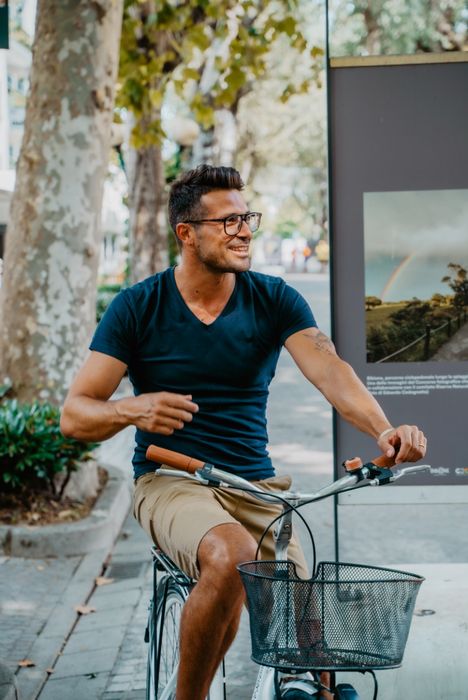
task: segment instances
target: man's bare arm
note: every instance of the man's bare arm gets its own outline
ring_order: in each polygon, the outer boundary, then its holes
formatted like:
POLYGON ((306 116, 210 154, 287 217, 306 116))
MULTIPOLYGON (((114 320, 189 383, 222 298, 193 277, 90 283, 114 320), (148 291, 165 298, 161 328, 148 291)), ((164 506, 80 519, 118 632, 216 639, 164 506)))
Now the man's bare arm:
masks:
POLYGON ((294 334, 287 339, 285 346, 306 378, 318 388, 344 419, 360 430, 375 438, 381 450, 389 456, 394 456, 394 447, 398 449, 397 462, 418 460, 425 455, 425 439, 423 434, 416 426, 402 425, 392 430, 392 426, 381 407, 357 376, 352 367, 338 356, 332 342, 323 332, 316 328, 310 328, 294 334))
POLYGON ((111 437, 127 426, 133 425, 145 431, 168 435, 183 427, 186 422, 191 421, 198 408, 189 395, 184 395, 167 392, 155 392, 114 400, 109 400, 119 384, 126 370, 126 364, 117 359, 99 352, 92 352, 75 379, 65 400, 61 418, 61 429, 64 435, 87 441, 101 441, 111 437))

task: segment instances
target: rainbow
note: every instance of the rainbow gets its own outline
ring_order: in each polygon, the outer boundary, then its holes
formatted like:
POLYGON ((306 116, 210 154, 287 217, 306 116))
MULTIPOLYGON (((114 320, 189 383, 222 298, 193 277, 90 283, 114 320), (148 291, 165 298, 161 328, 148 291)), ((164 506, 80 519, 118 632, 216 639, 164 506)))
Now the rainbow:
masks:
POLYGON ((411 260, 416 254, 412 253, 402 260, 402 261, 393 271, 387 281, 383 289, 381 297, 382 301, 387 301, 386 296, 402 271, 407 267, 411 260))

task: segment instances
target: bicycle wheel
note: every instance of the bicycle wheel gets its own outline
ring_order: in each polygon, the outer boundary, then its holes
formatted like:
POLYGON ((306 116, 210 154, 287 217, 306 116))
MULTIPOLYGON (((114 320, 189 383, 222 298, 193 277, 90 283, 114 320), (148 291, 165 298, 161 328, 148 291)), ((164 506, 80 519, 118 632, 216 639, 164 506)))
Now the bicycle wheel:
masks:
POLYGON ((149 643, 147 667, 147 677, 146 700, 171 700, 175 697, 177 672, 179 657, 179 632, 181 612, 186 598, 185 591, 172 580, 168 582, 165 603, 163 593, 167 582, 163 580, 158 586, 158 608, 156 612, 156 625, 153 624, 154 607, 152 602, 150 609, 149 632, 149 643), (159 640, 161 640, 161 645, 159 657, 159 672, 156 686, 155 667, 155 659, 159 640))

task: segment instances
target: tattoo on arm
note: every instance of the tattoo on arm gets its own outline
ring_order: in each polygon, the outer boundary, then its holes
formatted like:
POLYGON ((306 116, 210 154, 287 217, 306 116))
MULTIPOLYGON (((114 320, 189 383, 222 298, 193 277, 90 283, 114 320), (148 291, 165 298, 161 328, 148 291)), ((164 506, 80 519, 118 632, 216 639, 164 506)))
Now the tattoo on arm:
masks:
POLYGON ((312 341, 316 350, 323 352, 329 355, 335 355, 336 353, 334 345, 332 341, 322 332, 318 330, 318 333, 305 332, 303 335, 308 338, 312 341))

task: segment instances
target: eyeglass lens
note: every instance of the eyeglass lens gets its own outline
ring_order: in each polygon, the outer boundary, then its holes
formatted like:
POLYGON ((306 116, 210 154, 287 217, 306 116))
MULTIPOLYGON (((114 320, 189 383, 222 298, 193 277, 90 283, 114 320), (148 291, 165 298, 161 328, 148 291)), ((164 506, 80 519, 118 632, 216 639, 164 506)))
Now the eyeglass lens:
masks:
POLYGON ((243 215, 233 215, 225 219, 225 230, 228 235, 237 235, 240 231, 244 220, 252 233, 257 231, 259 227, 261 218, 261 214, 254 212, 243 215))

